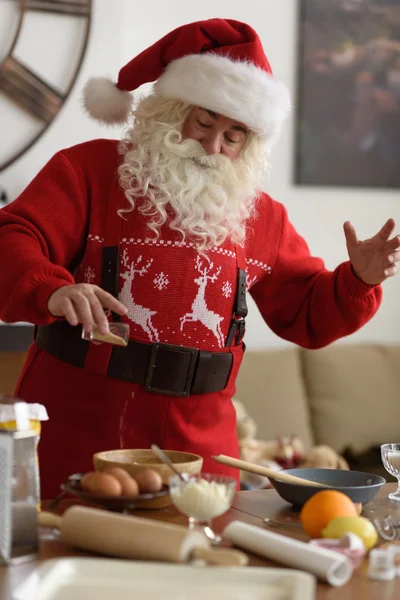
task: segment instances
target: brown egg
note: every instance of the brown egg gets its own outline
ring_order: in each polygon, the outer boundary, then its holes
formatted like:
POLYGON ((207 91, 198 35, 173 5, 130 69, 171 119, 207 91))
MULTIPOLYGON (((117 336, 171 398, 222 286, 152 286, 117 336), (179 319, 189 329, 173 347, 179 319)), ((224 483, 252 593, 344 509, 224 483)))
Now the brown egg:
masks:
POLYGON ((120 482, 122 487, 122 490, 121 495, 127 497, 134 498, 139 495, 139 486, 137 482, 133 477, 130 477, 125 479, 125 480, 120 482))
POLYGON ((113 476, 109 474, 105 473, 95 472, 89 479, 87 483, 87 488, 91 493, 96 494, 104 495, 105 496, 116 497, 121 495, 122 487, 120 482, 113 476))
POLYGON ((94 472, 92 471, 83 475, 81 479, 80 480, 81 487, 85 490, 89 490, 88 485, 88 483, 91 478, 94 474, 94 472))
POLYGON ((140 493, 154 493, 160 491, 162 488, 163 483, 161 475, 158 472, 151 469, 147 469, 140 472, 135 475, 136 481, 139 487, 140 493))
POLYGON ((121 468, 117 467, 112 467, 105 470, 104 473, 110 474, 117 479, 120 483, 122 488, 121 493, 122 496, 135 497, 139 494, 139 487, 135 479, 125 470, 121 468))
POLYGON ((113 476, 121 482, 124 481, 129 478, 130 479, 132 478, 130 474, 124 469, 119 467, 111 467, 106 469, 102 472, 109 474, 113 476))

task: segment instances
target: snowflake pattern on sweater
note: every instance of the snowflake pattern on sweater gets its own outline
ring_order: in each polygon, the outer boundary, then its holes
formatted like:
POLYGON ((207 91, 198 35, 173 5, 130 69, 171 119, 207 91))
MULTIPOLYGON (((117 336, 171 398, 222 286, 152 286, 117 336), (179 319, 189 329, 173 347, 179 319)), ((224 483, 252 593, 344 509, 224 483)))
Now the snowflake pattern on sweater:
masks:
MULTIPOLYGON (((130 325, 131 337, 148 342, 159 342, 198 347, 202 349, 215 349, 224 347, 233 311, 237 273, 237 261, 234 247, 230 242, 203 255, 199 254, 192 243, 173 241, 173 232, 163 231, 163 237, 155 241, 140 237, 133 237, 132 227, 140 225, 141 219, 139 215, 123 226, 130 229, 130 237, 123 237, 120 244, 119 299, 128 308, 128 315, 122 319, 130 325)), ((87 281, 87 273, 93 273, 93 264, 97 265, 95 283, 100 286, 101 260, 104 237, 90 232, 84 259, 76 276, 76 282, 87 281)), ((272 268, 256 259, 248 258, 246 262, 246 270, 251 286, 263 275, 272 273, 272 268)))

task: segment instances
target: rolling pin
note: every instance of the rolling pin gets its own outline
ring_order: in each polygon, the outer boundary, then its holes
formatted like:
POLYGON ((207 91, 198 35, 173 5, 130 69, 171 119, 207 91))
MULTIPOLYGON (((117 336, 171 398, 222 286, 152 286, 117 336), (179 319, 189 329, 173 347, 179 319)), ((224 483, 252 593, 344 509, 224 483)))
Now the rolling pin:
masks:
POLYGON ((213 456, 216 461, 222 464, 267 477, 271 479, 288 483, 318 487, 329 488, 330 486, 322 483, 298 477, 285 473, 285 471, 278 471, 252 463, 238 459, 223 455, 213 456))
POLYGON ((200 531, 190 530, 183 526, 127 515, 111 513, 104 510, 80 506, 71 506, 61 517, 49 512, 39 512, 38 517, 39 526, 59 529, 61 541, 84 550, 121 558, 184 563, 200 558, 210 564, 224 566, 244 566, 249 563, 247 555, 240 551, 227 548, 211 548, 205 535, 200 531))

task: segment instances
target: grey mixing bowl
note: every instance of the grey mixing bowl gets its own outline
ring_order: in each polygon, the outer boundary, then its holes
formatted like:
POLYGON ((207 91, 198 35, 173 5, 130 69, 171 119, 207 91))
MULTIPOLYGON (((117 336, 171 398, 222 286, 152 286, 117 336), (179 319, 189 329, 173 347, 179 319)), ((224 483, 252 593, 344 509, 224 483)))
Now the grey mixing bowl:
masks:
MULTIPOLYGON (((387 481, 382 477, 374 474, 356 471, 315 468, 297 468, 295 469, 284 469, 285 473, 313 481, 323 483, 333 489, 343 492, 355 503, 367 504, 387 481)), ((322 488, 300 484, 288 483, 269 478, 271 483, 279 495, 288 502, 294 505, 301 506, 313 495, 320 490, 329 488, 322 488)))

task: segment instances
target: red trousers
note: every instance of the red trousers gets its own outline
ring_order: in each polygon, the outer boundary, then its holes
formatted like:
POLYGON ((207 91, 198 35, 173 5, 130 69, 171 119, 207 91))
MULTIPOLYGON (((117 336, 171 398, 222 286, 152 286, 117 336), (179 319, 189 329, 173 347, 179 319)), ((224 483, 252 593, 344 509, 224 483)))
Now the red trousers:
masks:
POLYGON ((43 500, 53 498, 59 493, 61 484, 73 473, 86 472, 93 469, 92 455, 100 451, 124 448, 149 448, 154 442, 163 449, 193 452, 203 457, 203 471, 233 476, 239 481, 239 470, 223 466, 212 459, 212 455, 223 454, 235 457, 239 455, 236 428, 236 415, 231 399, 235 392, 235 381, 242 357, 241 347, 234 348, 234 366, 226 389, 218 393, 192 396, 187 398, 169 396, 146 392, 138 385, 96 374, 60 361, 32 344, 17 387, 16 396, 28 402, 37 402, 46 406, 50 420, 42 423, 42 431, 39 447, 39 459, 42 495, 43 500))

